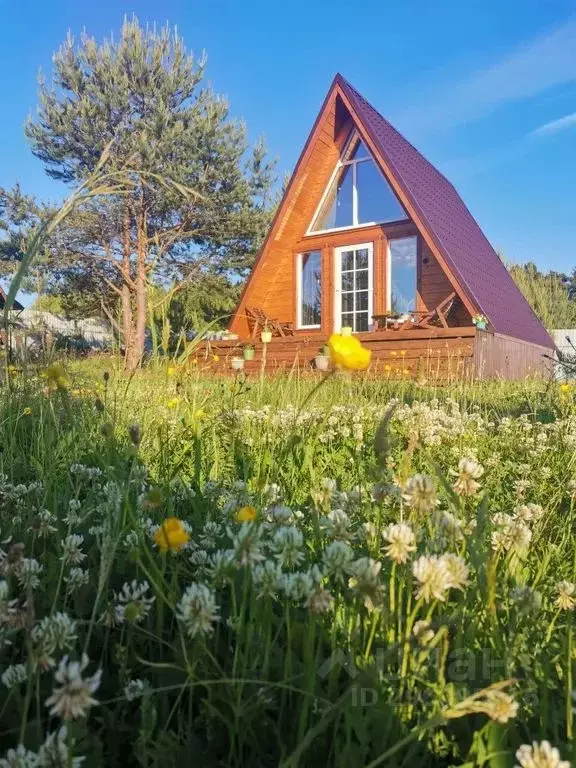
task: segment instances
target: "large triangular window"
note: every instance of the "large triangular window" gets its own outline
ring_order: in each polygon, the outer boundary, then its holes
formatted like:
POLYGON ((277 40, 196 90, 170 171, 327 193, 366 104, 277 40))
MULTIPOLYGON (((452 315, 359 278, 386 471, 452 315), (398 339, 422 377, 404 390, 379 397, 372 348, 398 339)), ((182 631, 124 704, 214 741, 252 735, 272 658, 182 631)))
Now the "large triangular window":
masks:
POLYGON ((358 135, 354 133, 349 141, 330 181, 309 231, 314 232, 353 227, 364 225, 405 220, 408 216, 387 181, 379 170, 370 153, 358 135))

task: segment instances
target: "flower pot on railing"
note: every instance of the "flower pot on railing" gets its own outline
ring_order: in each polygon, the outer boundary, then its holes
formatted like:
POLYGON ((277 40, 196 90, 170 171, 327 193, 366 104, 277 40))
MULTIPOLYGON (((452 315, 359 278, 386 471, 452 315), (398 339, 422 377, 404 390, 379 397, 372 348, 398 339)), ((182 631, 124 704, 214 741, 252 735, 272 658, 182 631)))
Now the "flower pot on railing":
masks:
POLYGON ((268 329, 265 329, 261 331, 261 340, 263 344, 267 344, 271 342, 272 336, 272 331, 268 329))
POLYGON ((247 361, 253 360, 254 359, 255 351, 254 347, 250 345, 248 345, 244 347, 243 352, 243 359, 247 361))
POLYGON ((482 330, 487 330, 487 318, 483 315, 479 314, 472 317, 472 321, 476 328, 482 330))
POLYGON ((476 325, 477 329, 486 330, 487 326, 486 322, 484 321, 480 321, 476 323, 476 325))
POLYGON ((327 371, 329 367, 330 358, 327 356, 319 354, 314 359, 316 369, 320 371, 327 371))
POLYGON ((341 335, 344 336, 351 336, 352 334, 352 327, 348 326, 343 326, 341 329, 341 335))
POLYGON ((231 360, 231 365, 232 369, 236 371, 240 371, 244 369, 244 362, 245 362, 243 357, 233 357, 231 360))

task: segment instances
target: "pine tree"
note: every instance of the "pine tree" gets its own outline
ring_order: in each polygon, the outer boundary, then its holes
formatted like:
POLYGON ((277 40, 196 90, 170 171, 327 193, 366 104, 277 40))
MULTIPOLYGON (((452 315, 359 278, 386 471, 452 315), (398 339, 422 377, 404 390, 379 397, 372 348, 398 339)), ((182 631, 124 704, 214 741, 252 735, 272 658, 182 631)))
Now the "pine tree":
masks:
POLYGON ((227 101, 201 85, 206 61, 193 59, 174 30, 143 29, 135 18, 123 23, 119 41, 106 40, 101 44, 84 34, 78 47, 70 36, 54 56, 54 80, 50 87, 41 79, 38 115, 27 123, 26 132, 34 152, 44 163, 49 176, 70 184, 79 184, 92 173, 105 147, 110 147, 108 166, 113 171, 132 172, 130 194, 96 200, 74 214, 61 234, 57 251, 60 264, 79 275, 86 269, 116 294, 121 305, 126 367, 132 371, 141 361, 144 346, 148 285, 153 281, 187 281, 207 270, 217 274, 246 274, 269 221, 274 165, 267 160, 262 142, 249 154, 245 125, 230 118, 227 101))

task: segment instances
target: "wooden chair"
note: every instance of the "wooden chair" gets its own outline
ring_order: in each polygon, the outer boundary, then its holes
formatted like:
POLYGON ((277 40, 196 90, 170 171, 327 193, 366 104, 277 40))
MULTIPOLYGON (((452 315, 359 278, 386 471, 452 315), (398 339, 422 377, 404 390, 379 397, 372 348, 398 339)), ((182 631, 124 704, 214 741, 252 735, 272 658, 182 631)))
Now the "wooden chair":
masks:
POLYGON ((432 310, 428 312, 422 313, 415 319, 413 328, 424 329, 440 326, 444 328, 449 328, 448 320, 455 306, 457 295, 454 291, 432 310))
POLYGON ((294 335, 293 324, 290 322, 277 320, 270 318, 260 307, 246 307, 246 315, 250 331, 251 338, 255 338, 259 330, 261 330, 266 327, 270 329, 273 335, 284 337, 294 335))

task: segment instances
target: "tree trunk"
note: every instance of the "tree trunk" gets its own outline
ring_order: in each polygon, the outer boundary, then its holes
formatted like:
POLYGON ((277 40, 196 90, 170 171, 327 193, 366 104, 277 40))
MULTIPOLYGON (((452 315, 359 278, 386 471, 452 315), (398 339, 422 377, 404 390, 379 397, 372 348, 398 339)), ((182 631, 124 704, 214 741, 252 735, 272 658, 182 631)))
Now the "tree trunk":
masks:
POLYGON ((141 206, 138 217, 137 236, 137 256, 135 286, 135 315, 133 342, 127 368, 132 372, 141 364, 145 347, 145 335, 147 319, 147 287, 146 264, 147 247, 146 238, 146 216, 145 209, 141 206))
POLYGON ((121 299, 122 307, 122 319, 124 343, 124 353, 125 369, 131 372, 137 365, 137 361, 134 365, 134 355, 135 333, 132 310, 132 303, 130 282, 131 274, 131 266, 130 262, 131 250, 130 225, 130 214, 128 206, 125 207, 123 226, 123 261, 122 270, 123 274, 122 295, 121 299))

